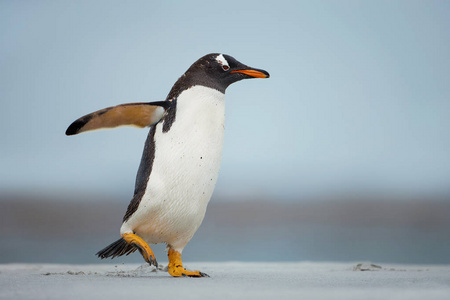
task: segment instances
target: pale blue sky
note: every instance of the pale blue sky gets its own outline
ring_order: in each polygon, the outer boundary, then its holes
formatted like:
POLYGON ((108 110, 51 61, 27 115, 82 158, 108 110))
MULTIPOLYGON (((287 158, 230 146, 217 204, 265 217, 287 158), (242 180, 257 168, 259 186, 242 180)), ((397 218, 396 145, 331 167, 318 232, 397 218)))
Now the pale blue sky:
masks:
POLYGON ((231 198, 236 195, 295 198, 326 193, 373 192, 407 195, 448 192, 450 181, 450 1, 85 1, 0 1, 0 152, 0 192, 44 192, 57 194, 63 190, 116 194, 131 197, 147 129, 124 128, 66 137, 63 133, 70 123, 84 114, 109 106, 127 102, 164 100, 175 80, 197 59, 210 52, 225 52, 246 64, 269 71, 272 78, 265 80, 248 80, 234 84, 227 91, 227 112, 224 154, 216 194, 231 198))

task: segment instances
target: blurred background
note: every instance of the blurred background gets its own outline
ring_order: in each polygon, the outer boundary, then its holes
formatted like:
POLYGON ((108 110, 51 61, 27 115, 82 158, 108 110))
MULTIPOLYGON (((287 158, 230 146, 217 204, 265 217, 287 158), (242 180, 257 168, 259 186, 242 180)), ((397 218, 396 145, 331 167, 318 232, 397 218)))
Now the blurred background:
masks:
MULTIPOLYGON (((270 71, 269 80, 250 80, 232 85, 227 91, 227 112, 224 153, 219 180, 203 224, 184 252, 184 260, 225 261, 363 261, 409 263, 450 263, 450 28, 450 1, 262 1, 0 1, 0 263, 19 262, 102 263, 93 254, 118 238, 122 217, 133 194, 135 178, 148 129, 122 128, 67 137, 64 133, 69 124, 80 116, 105 107, 128 102, 157 101, 165 99, 172 85, 196 59, 210 52, 226 53, 248 65, 270 71)), ((142 262, 138 253, 113 262, 142 262)), ((157 245, 157 259, 164 263, 163 246, 157 245)))

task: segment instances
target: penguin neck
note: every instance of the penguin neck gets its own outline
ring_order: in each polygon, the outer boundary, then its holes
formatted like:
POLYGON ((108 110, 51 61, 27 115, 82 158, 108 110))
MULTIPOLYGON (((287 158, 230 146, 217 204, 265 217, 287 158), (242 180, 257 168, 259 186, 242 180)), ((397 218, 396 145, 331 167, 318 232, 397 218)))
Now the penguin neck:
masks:
POLYGON ((213 80, 204 74, 198 74, 196 77, 196 74, 192 74, 188 71, 179 78, 174 85, 168 95, 166 99, 167 100, 173 99, 177 99, 180 94, 184 91, 189 89, 195 86, 202 86, 208 88, 214 89, 224 94, 226 89, 228 85, 222 84, 216 80, 213 80))
POLYGON ((181 92, 176 99, 178 110, 183 106, 199 106, 200 110, 202 106, 207 107, 211 106, 215 106, 219 105, 224 108, 225 94, 213 88, 200 85, 195 85, 181 92))

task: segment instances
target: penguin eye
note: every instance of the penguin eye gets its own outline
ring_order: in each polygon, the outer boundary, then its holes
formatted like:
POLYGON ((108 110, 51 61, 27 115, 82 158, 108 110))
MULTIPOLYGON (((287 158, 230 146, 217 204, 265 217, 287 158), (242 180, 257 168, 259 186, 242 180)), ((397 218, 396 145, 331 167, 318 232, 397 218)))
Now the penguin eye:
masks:
POLYGON ((226 65, 222 65, 222 69, 225 71, 229 70, 230 67, 226 65))

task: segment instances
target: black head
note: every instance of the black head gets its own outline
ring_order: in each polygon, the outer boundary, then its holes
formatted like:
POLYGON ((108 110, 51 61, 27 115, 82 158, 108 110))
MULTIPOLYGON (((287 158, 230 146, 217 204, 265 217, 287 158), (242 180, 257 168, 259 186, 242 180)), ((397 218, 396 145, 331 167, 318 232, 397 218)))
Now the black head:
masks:
POLYGON ((195 62, 179 79, 174 86, 169 96, 174 96, 183 90, 196 85, 201 85, 213 88, 225 93, 226 88, 233 83, 243 79, 258 78, 269 78, 269 73, 263 70, 255 69, 241 63, 232 57, 228 55, 216 53, 212 53, 204 56, 195 62))

